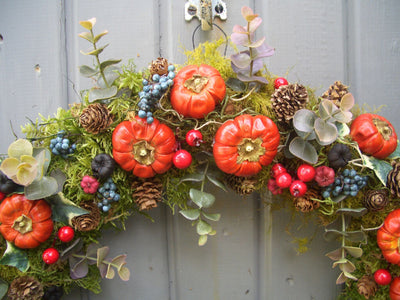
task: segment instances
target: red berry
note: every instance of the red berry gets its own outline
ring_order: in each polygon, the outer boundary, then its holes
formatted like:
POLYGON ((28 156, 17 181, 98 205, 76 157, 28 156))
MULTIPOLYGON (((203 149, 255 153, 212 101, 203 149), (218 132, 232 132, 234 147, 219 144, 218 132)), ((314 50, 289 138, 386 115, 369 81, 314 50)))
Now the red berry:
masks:
POLYGON ((186 141, 190 146, 194 146, 198 147, 203 141, 202 139, 203 137, 200 131, 198 130, 193 129, 189 131, 188 131, 186 135, 186 141))
POLYGON ((68 226, 62 226, 58 231, 58 237, 61 241, 66 243, 71 241, 74 237, 74 230, 72 227, 68 226))
POLYGON ((315 175, 315 168, 312 166, 308 164, 303 164, 299 166, 297 170, 297 175, 298 179, 304 182, 308 182, 314 179, 315 175))
POLYGON ((387 285, 391 283, 392 279, 391 275, 388 270, 384 269, 378 269, 374 274, 374 279, 377 284, 382 285, 387 285))
POLYGON ((54 248, 48 248, 43 252, 42 257, 43 261, 47 264, 53 264, 57 262, 59 258, 59 252, 54 248))
POLYGON ((299 180, 294 180, 291 184, 289 189, 291 194, 295 197, 300 197, 304 195, 307 191, 307 186, 303 181, 299 180))
POLYGON ((282 189, 277 186, 276 181, 276 180, 271 178, 268 180, 267 187, 270 192, 271 190, 271 192, 273 195, 282 194, 282 189))
POLYGON ((283 86, 288 85, 288 81, 284 78, 283 77, 279 77, 274 80, 274 85, 275 89, 277 89, 281 86, 283 86))
POLYGON ((173 157, 173 163, 177 168, 182 169, 189 167, 192 161, 192 157, 190 153, 188 151, 184 150, 180 150, 176 151, 173 157))
POLYGON ((279 175, 283 173, 287 173, 287 171, 285 167, 280 163, 277 163, 273 165, 271 169, 272 177, 276 178, 279 175))
POLYGON ((281 188, 287 188, 291 185, 292 181, 292 177, 289 173, 285 172, 280 174, 276 177, 276 185, 281 188))

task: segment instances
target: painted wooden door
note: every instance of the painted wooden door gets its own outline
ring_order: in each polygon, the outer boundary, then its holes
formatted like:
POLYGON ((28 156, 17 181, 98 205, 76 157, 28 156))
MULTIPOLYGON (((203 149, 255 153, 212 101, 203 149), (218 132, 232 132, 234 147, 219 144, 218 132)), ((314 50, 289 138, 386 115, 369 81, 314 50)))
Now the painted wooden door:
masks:
MULTIPOLYGON (((334 299, 341 288, 334 285, 337 271, 331 269, 331 262, 323 254, 336 247, 321 240, 322 231, 311 226, 298 228, 299 220, 292 220, 290 213, 284 210, 271 211, 270 198, 256 195, 244 199, 237 196, 216 191, 218 200, 215 209, 224 213, 216 228, 219 234, 202 247, 197 247, 195 230, 183 218, 162 206, 151 212, 154 223, 139 215, 129 218, 126 231, 118 234, 107 232, 104 238, 116 253, 126 252, 132 275, 129 283, 116 279, 102 282, 103 294, 96 295, 77 290, 65 299, 320 299, 334 299), (302 255, 297 255, 293 235, 299 237, 314 237, 309 251, 302 255)), ((12 130, 20 136, 19 125, 26 123, 26 118, 35 119, 38 113, 46 115, 53 114, 59 106, 65 107, 78 99, 77 91, 90 86, 89 82, 79 76, 77 65, 92 63, 78 51, 88 46, 76 36, 81 32, 77 21, 96 17, 98 30, 107 29, 108 57, 122 58, 125 64, 131 57, 139 68, 145 68, 152 59, 162 56, 175 63, 184 63, 183 47, 191 49, 193 32, 199 22, 195 19, 187 23, 184 18, 184 1, 170 0, 83 0, 49 0, 25 1, 1 0, 0 5, 0 126, 1 153, 6 152, 7 146, 13 139, 12 130)), ((400 123, 398 118, 400 86, 400 2, 396 0, 252 0, 226 0, 228 15, 227 21, 214 20, 229 35, 234 24, 241 23, 240 7, 249 5, 264 18, 261 31, 267 36, 267 43, 276 49, 276 54, 267 60, 267 66, 273 74, 286 75, 293 82, 297 81, 316 88, 320 94, 337 79, 348 84, 357 101, 368 103, 371 107, 387 104, 380 112, 400 130, 400 123)), ((218 29, 207 32, 198 31, 194 38, 195 44, 223 36, 218 29)))

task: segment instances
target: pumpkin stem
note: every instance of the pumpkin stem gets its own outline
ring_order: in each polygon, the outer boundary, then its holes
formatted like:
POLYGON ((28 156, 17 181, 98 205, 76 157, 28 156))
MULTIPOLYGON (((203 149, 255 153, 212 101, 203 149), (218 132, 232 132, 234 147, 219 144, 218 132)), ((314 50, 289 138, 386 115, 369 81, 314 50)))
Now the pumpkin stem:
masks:
POLYGON ((373 120, 372 120, 378 131, 381 134, 385 141, 391 140, 390 139, 393 133, 391 128, 388 124, 388 123, 382 120, 377 118, 373 118, 373 120))
POLYGON ((33 229, 32 225, 32 221, 30 218, 23 214, 14 220, 14 222, 12 226, 12 228, 22 234, 25 234, 32 231, 33 229))
POLYGON ((135 160, 141 164, 146 165, 150 165, 155 161, 154 154, 155 148, 148 143, 147 141, 143 140, 142 140, 138 142, 133 146, 133 153, 135 160))
POLYGON ((209 79, 208 78, 208 77, 201 76, 200 74, 194 74, 191 78, 187 79, 184 84, 184 87, 195 93, 199 94, 207 84, 209 79))
POLYGON ((263 142, 261 138, 252 139, 250 138, 244 138, 237 147, 238 151, 237 163, 239 164, 247 160, 247 161, 251 162, 255 162, 259 161, 260 156, 261 156, 265 154, 265 149, 262 145, 263 142))

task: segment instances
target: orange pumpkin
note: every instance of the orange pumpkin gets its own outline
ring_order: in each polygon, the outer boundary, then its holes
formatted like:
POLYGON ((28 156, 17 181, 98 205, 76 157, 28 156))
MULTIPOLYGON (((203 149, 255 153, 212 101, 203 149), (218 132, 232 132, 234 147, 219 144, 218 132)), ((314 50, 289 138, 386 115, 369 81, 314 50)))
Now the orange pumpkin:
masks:
POLYGON ((52 213, 50 205, 44 200, 29 200, 22 194, 13 194, 13 195, 4 199, 0 206, 0 232, 7 241, 12 242, 19 248, 34 248, 46 241, 51 236, 53 229, 53 222, 51 218, 52 213))

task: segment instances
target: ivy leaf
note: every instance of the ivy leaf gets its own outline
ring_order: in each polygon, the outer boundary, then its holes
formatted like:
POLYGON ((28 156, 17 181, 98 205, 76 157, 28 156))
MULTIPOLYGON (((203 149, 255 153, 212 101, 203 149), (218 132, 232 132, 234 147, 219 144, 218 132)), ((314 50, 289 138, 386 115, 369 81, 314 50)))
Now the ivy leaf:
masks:
POLYGON ((196 230, 199 235, 206 235, 212 231, 212 227, 206 222, 202 220, 199 220, 196 227, 196 230))
POLYGON ((200 210, 198 209, 189 209, 185 210, 182 210, 178 212, 183 215, 186 219, 194 221, 193 220, 199 219, 198 218, 200 215, 200 210))
POLYGON ((318 155, 314 147, 308 142, 299 137, 296 137, 290 142, 289 147, 289 151, 295 156, 311 164, 313 164, 317 163, 318 159, 318 155))
POLYGON ((400 158, 400 144, 399 141, 397 147, 394 152, 389 155, 388 158, 393 160, 396 159, 400 158))
POLYGON ((43 199, 51 196, 57 193, 59 189, 58 186, 57 181, 55 178, 47 176, 43 176, 41 180, 36 180, 34 181, 29 185, 25 187, 25 194, 26 198, 30 200, 34 200, 43 199))
POLYGON ((73 217, 82 215, 90 213, 88 211, 76 205, 76 204, 64 197, 63 193, 59 193, 48 198, 50 204, 52 208, 52 219, 57 222, 60 222, 64 224, 69 224, 73 217))
POLYGON ((214 204, 215 200, 215 196, 209 193, 204 192, 193 188, 191 188, 189 192, 190 199, 200 208, 206 208, 210 207, 214 204))
POLYGON ((22 272, 26 272, 29 268, 30 267, 27 252, 21 249, 20 249, 13 244, 11 242, 7 241, 7 246, 5 251, 3 255, 0 260, 0 264, 15 267, 22 272))
POLYGON ((338 136, 340 137, 344 137, 348 135, 349 135, 350 131, 349 126, 347 124, 343 123, 337 123, 336 125, 338 132, 338 136))
POLYGON ((361 157, 365 166, 373 170, 378 178, 384 186, 386 186, 388 173, 392 170, 392 166, 388 163, 385 161, 377 159, 371 156, 363 155, 361 155, 361 157))

